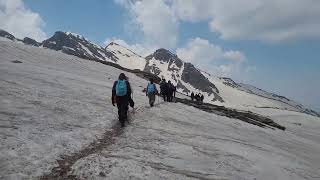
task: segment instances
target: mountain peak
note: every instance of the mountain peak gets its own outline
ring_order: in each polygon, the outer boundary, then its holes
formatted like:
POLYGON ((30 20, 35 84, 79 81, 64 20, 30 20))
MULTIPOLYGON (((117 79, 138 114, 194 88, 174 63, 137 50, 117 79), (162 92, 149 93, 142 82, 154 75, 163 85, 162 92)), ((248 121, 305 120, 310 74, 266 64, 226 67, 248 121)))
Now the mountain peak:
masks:
POLYGON ((87 39, 83 36, 75 33, 69 32, 67 32, 57 31, 53 36, 43 42, 43 47, 60 51, 60 50, 65 53, 70 55, 74 55, 79 57, 81 58, 93 60, 100 60, 105 61, 109 59, 113 61, 117 60, 112 53, 106 50, 100 46, 94 43, 87 39))
POLYGON ((177 58, 177 55, 166 49, 162 48, 158 49, 157 49, 154 54, 160 55, 168 57, 171 57, 169 56, 177 58))
POLYGON ((12 40, 16 39, 15 38, 13 35, 2 29, 0 29, 0 37, 2 37, 12 40))
POLYGON ((157 60, 165 62, 169 62, 171 60, 180 61, 177 63, 182 64, 182 60, 179 59, 177 55, 166 49, 162 48, 159 49, 157 49, 154 53, 149 55, 149 56, 146 57, 147 60, 149 60, 153 58, 155 58, 157 60))
POLYGON ((108 46, 112 46, 116 45, 117 46, 121 46, 119 44, 112 41, 112 42, 109 43, 106 47, 107 49, 108 46))
POLYGON ((111 42, 104 48, 118 54, 120 54, 124 53, 126 57, 127 56, 128 57, 134 55, 132 56, 136 56, 141 58, 143 57, 133 51, 122 45, 115 42, 111 42))

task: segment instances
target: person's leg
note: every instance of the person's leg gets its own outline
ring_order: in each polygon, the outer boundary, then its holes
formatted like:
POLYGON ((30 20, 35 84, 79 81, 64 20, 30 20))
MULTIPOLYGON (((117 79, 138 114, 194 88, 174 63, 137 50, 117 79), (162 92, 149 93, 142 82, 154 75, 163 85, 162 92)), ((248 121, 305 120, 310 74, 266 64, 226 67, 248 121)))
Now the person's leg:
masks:
POLYGON ((150 97, 150 106, 153 107, 155 102, 155 94, 151 94, 150 97))
POLYGON ((149 105, 152 107, 151 96, 151 94, 148 94, 149 105))
POLYGON ((118 113, 119 121, 122 127, 124 126, 124 112, 123 103, 118 102, 117 105, 118 109, 118 113))
POLYGON ((127 121, 128 121, 128 112, 129 106, 128 108, 129 104, 130 103, 124 103, 124 108, 123 106, 124 112, 123 116, 124 114, 124 122, 127 121))

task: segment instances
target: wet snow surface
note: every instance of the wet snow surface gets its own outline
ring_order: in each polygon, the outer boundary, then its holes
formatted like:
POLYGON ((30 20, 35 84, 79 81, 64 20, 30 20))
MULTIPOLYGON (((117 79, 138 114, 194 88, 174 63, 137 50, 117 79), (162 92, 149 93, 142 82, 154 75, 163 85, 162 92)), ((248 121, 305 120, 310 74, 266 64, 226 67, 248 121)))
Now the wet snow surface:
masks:
POLYGON ((59 52, 31 47, 16 43, 0 41, 0 175, 0 179, 12 179, 57 178, 55 172, 65 173, 65 177, 83 179, 320 179, 320 119, 309 115, 283 110, 248 107, 248 110, 267 116, 287 128, 285 131, 263 128, 241 121, 201 111, 195 108, 178 103, 164 103, 159 100, 155 108, 148 108, 146 96, 141 91, 147 82, 127 72, 134 91, 134 98, 137 107, 135 111, 130 109, 130 124, 124 129, 118 128, 116 117, 117 109, 111 105, 110 95, 113 82, 121 71, 112 67, 66 55, 59 52), (59 171, 60 163, 65 162, 71 164, 64 164, 65 172, 59 171), (23 63, 12 63, 17 60, 23 63))

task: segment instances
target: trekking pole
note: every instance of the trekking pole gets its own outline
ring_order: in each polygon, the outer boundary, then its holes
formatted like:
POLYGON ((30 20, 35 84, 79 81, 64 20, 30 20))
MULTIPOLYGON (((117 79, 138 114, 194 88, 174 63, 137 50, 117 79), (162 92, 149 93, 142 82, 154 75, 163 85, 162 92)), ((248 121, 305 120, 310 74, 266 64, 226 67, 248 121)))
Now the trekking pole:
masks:
MULTIPOLYGON (((133 90, 131 96, 132 102, 134 98, 133 94, 133 90)), ((133 106, 133 113, 135 113, 135 106, 133 106)))

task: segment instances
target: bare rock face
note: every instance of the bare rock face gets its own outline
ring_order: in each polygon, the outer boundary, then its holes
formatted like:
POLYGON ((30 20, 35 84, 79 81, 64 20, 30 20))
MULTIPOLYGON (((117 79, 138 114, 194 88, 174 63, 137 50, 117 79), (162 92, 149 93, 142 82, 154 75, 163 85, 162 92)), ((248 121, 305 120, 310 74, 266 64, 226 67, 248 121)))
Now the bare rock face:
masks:
POLYGON ((11 34, 1 29, 0 30, 0 37, 3 37, 11 40, 15 40, 16 38, 11 34))
POLYGON ((203 74, 190 63, 185 63, 184 65, 184 69, 182 75, 182 80, 190 84, 196 88, 199 89, 204 92, 207 92, 209 95, 215 93, 219 93, 219 92, 215 85, 208 80, 203 74))
POLYGON ((223 102, 222 98, 219 95, 219 91, 214 84, 207 79, 193 64, 185 62, 176 55, 165 49, 158 49, 152 54, 146 57, 147 62, 144 71, 149 72, 172 81, 177 87, 181 91, 185 93, 189 93, 195 89, 202 92, 202 93, 206 93, 210 96, 214 95, 212 101, 219 101, 223 102), (192 86, 192 89, 188 87, 188 86, 192 86))
POLYGON ((34 46, 38 47, 42 44, 33 39, 28 37, 26 37, 23 39, 23 43, 25 44, 34 46))
POLYGON ((110 52, 106 50, 100 46, 96 45, 85 38, 83 36, 72 33, 69 33, 58 31, 50 38, 44 41, 43 42, 43 47, 44 47, 58 51, 60 50, 65 53, 68 54, 76 56, 81 58, 93 60, 106 60, 106 58, 108 58, 116 62, 117 58, 110 52))

